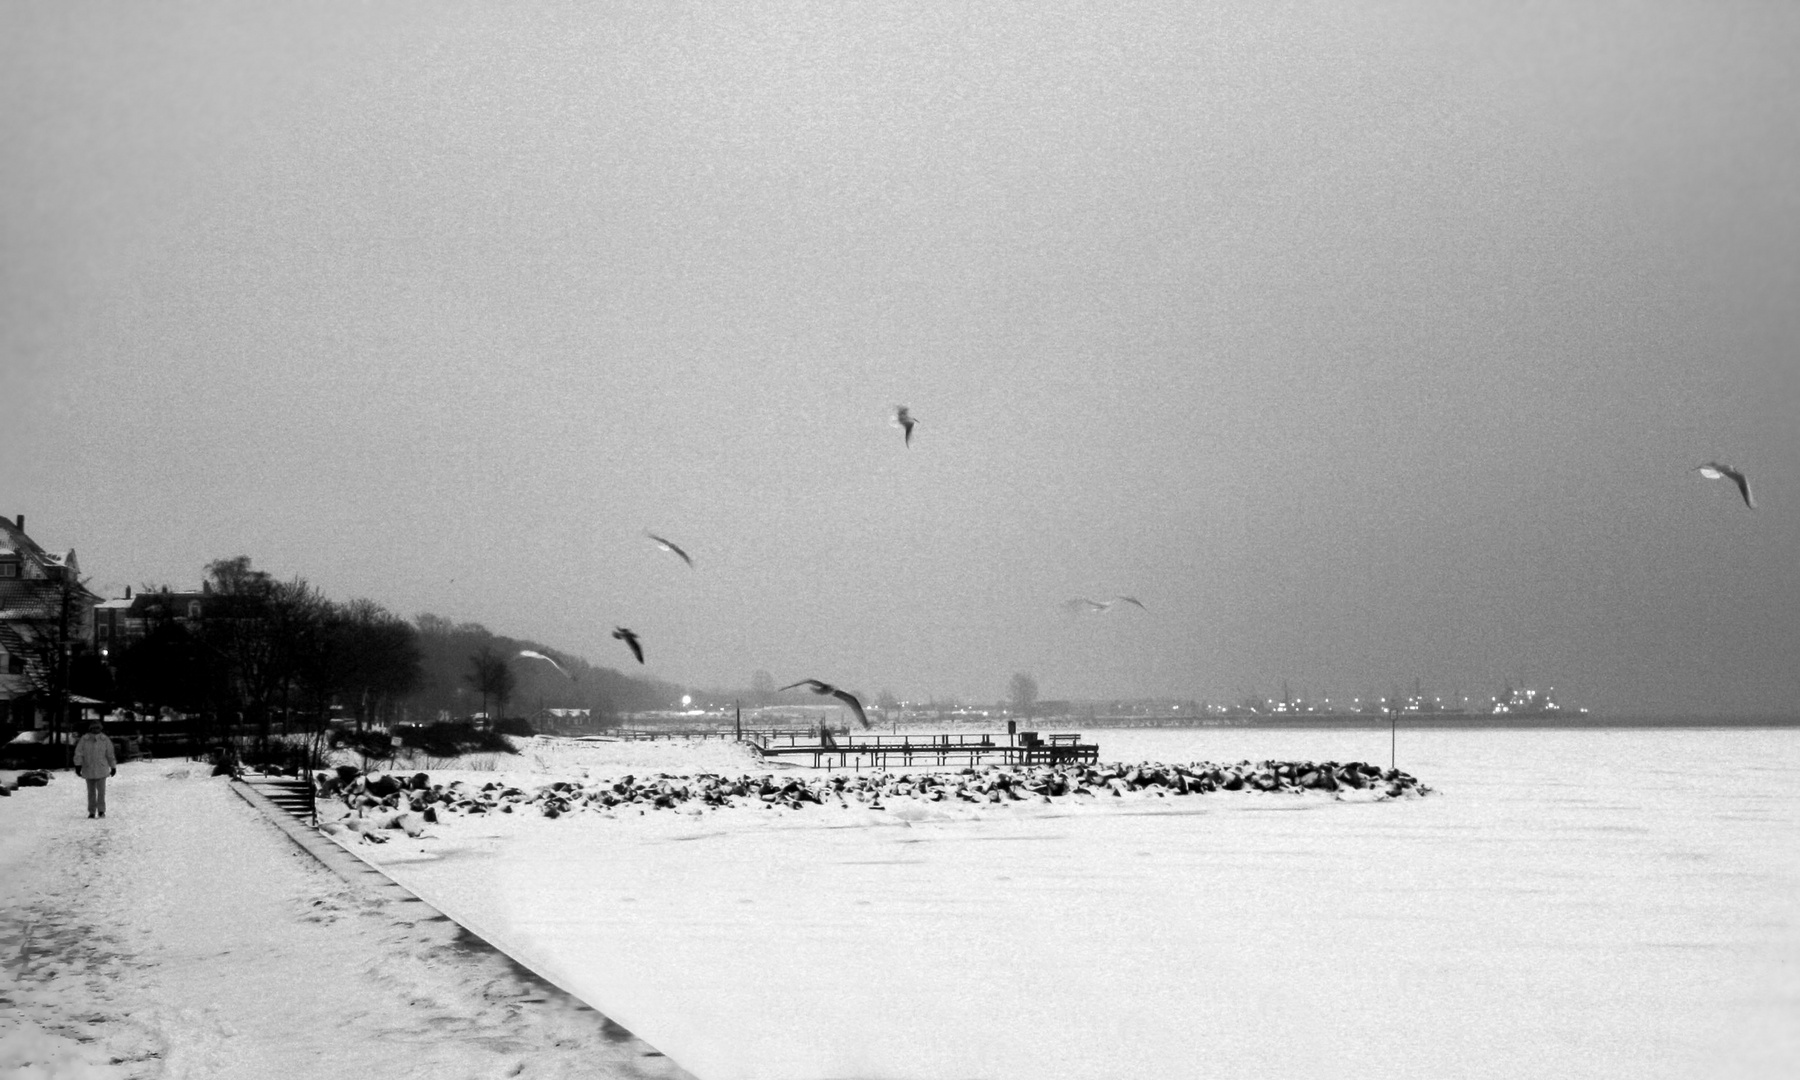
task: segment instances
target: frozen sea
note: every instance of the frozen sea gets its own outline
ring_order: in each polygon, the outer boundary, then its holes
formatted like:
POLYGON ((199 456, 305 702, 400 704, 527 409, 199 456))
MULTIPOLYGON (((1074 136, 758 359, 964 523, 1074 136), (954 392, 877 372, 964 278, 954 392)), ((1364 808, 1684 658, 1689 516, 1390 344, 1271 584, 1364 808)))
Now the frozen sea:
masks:
MULTIPOLYGON (((619 1021, 704 1080, 747 1078, 1101 1078, 1327 1075, 1343 1077, 1800 1077, 1800 728, 1401 730, 1397 764, 1436 790, 1426 798, 1371 803, 1263 793, 1005 806, 961 816, 813 808, 794 814, 745 810, 626 818, 521 816, 484 827, 448 823, 434 839, 370 850, 402 882, 619 1021)), ((1102 761, 1359 760, 1387 764, 1388 731, 1218 729, 1101 731, 1102 761)), ((709 758, 695 768, 736 772, 769 770, 709 758)), ((596 759, 585 764, 596 777, 635 770, 596 759)))

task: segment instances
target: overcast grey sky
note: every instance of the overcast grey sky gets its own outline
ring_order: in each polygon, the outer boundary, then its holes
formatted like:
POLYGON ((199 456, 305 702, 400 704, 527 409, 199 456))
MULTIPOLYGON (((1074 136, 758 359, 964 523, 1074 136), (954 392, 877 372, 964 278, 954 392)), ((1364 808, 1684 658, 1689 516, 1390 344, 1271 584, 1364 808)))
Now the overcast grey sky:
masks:
POLYGON ((640 632, 656 676, 691 685, 745 685, 756 668, 874 691, 999 699, 1012 671, 1034 672, 1046 697, 1337 692, 1406 686, 1485 696, 1516 676, 1604 712, 1795 711, 1800 694, 1800 8, 1784 3, 1132 3, 708 3, 612 5, 4 3, 0 15, 0 507, 49 548, 75 547, 97 587, 196 582, 206 560, 240 553, 337 596, 473 620, 623 668, 615 623, 640 632), (1692 470, 1715 456, 1749 473, 1759 508, 1692 470), (1149 606, 1076 620, 1061 601, 1119 592, 1149 606), (909 450, 888 417, 901 402, 921 421, 909 450), (696 558, 691 572, 642 536, 669 535, 696 558))

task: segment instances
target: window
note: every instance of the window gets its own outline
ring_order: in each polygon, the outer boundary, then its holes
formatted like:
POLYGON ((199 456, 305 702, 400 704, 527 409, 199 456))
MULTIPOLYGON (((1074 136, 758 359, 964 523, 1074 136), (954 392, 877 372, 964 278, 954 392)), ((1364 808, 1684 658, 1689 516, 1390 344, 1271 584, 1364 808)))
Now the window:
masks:
POLYGON ((196 600, 188 602, 188 619, 197 619, 201 618, 202 612, 202 606, 200 601, 196 600))
POLYGON ((10 560, 0 560, 0 578, 17 578, 19 575, 19 566, 18 562, 10 560))

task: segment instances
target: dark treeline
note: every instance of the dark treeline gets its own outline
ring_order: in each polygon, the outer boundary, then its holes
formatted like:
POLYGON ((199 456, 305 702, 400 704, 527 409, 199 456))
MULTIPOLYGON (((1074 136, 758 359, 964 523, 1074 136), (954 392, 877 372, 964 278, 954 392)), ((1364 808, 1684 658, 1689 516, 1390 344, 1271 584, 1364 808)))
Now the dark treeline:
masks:
POLYGON ((104 674, 84 681, 83 693, 151 711, 170 709, 195 717, 196 737, 210 742, 235 734, 265 741, 273 734, 323 734, 334 717, 351 722, 357 730, 465 718, 482 711, 495 718, 529 716, 544 708, 588 709, 593 722, 604 723, 619 711, 665 707, 681 690, 669 684, 632 678, 536 643, 497 635, 476 623, 458 623, 427 613, 410 622, 371 600, 332 601, 301 577, 281 581, 239 556, 209 563, 200 596, 146 585, 134 610, 144 617, 143 635, 114 650, 104 674), (553 655, 573 681, 542 661, 517 656, 525 648, 553 655))
POLYGON ((595 721, 609 720, 621 712, 668 708, 683 692, 676 684, 628 676, 614 669, 592 666, 586 659, 529 640, 497 635, 478 623, 458 623, 427 612, 416 619, 423 674, 418 688, 409 696, 408 705, 414 719, 428 721, 446 714, 457 718, 485 711, 496 716, 531 715, 548 708, 589 709, 595 721), (518 656, 525 649, 550 655, 572 679, 543 661, 518 656))
POLYGON ((143 634, 113 654, 111 700, 154 708, 170 708, 197 718, 202 739, 244 732, 265 740, 273 732, 321 732, 336 706, 361 726, 388 721, 422 682, 421 652, 415 627, 371 600, 332 601, 300 577, 281 582, 242 556, 208 563, 201 599, 185 602, 165 586, 144 588, 138 609, 144 617, 143 634))

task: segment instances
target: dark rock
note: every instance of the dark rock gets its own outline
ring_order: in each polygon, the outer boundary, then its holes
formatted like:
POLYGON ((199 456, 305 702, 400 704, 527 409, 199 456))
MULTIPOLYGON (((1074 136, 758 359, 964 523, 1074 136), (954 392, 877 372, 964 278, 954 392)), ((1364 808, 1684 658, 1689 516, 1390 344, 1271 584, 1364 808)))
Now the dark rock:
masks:
POLYGON ((378 797, 385 797, 396 793, 403 789, 398 780, 390 775, 372 775, 366 779, 366 789, 369 793, 378 797))

